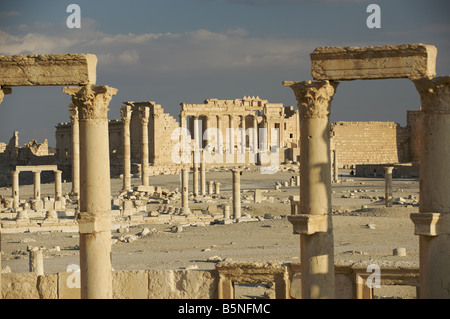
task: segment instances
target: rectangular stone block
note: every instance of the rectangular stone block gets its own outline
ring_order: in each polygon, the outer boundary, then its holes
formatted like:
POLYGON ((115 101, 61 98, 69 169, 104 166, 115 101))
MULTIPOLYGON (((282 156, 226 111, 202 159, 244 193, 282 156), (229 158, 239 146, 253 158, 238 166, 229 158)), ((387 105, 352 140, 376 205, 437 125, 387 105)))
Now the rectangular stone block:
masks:
POLYGON ((435 68, 437 51, 436 46, 420 44, 403 44, 401 45, 392 45, 360 48, 358 47, 320 47, 315 49, 310 55, 312 66, 312 76, 314 80, 334 80, 341 81, 345 80, 368 79, 407 78, 414 79, 426 77, 433 77, 437 74, 435 68))
POLYGON ((142 270, 136 271, 115 271, 112 273, 113 277, 112 281, 113 287, 113 299, 148 299, 149 290, 148 289, 148 273, 142 270))
POLYGON ((56 85, 60 86, 77 85, 90 85, 96 83, 96 73, 97 57, 93 54, 60 54, 38 55, 35 54, 31 55, 11 55, 13 56, 0 55, 0 86, 51 86, 56 85))

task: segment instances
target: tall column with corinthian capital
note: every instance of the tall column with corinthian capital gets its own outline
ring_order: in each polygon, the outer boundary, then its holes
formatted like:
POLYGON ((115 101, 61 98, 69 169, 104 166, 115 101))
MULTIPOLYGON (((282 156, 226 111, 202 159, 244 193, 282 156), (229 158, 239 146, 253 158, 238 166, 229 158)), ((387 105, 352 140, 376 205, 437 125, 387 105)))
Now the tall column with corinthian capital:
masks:
POLYGON ((411 214, 411 218, 415 225, 415 234, 419 236, 419 245, 420 279, 419 298, 430 299, 450 299, 450 293, 450 76, 443 76, 430 79, 426 78, 418 79, 413 81, 421 99, 421 113, 422 125, 419 138, 421 150, 420 155, 420 181, 419 186, 420 192, 419 213, 411 214))
POLYGON ((74 197, 79 198, 80 192, 80 157, 79 134, 79 113, 78 108, 73 104, 69 104, 69 115, 71 119, 71 125, 72 147, 72 188, 71 193, 74 197))
POLYGON ((148 126, 150 113, 150 108, 147 106, 141 106, 139 109, 139 114, 141 122, 141 138, 142 136, 141 143, 141 170, 142 186, 149 186, 149 176, 148 172, 149 158, 148 130, 148 126))
POLYGON ((80 212, 77 218, 79 224, 80 242, 80 263, 81 299, 107 299, 112 298, 111 236, 111 206, 109 144, 107 111, 109 103, 113 95, 117 94, 117 89, 106 86, 89 86, 78 87, 64 87, 63 92, 71 96, 73 105, 78 109, 80 134, 80 212))
POLYGON ((332 98, 339 82, 327 81, 303 81, 301 82, 283 82, 283 85, 291 87, 295 94, 298 104, 300 119, 300 199, 299 214, 289 216, 289 220, 294 226, 294 233, 300 234, 300 241, 302 284, 302 299, 335 298, 334 248, 331 213, 331 172, 330 141, 330 126, 329 117, 332 98))

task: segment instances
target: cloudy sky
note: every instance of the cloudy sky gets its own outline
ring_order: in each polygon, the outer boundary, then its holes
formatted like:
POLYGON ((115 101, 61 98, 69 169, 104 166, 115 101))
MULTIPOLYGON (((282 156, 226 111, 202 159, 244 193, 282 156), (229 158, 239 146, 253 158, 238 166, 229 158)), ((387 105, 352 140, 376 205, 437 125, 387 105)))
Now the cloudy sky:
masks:
MULTIPOLYGON (((42 0, 38 1, 2 0, 0 11, 0 54, 92 53, 98 55, 97 84, 118 88, 118 94, 111 100, 109 119, 119 118, 119 108, 123 101, 154 101, 164 107, 167 112, 178 118, 181 103, 202 103, 206 98, 233 99, 251 95, 258 96, 271 102, 296 106, 294 94, 289 88, 281 86, 284 80, 311 80, 309 54, 318 46, 363 46, 409 43, 433 44, 438 48, 437 75, 450 75, 450 2, 446 0, 417 1, 413 0, 368 1, 360 0, 138 0, 122 1, 42 0), (381 9, 381 29, 369 29, 366 24, 367 5, 377 3, 381 9), (72 2, 81 7, 81 28, 68 28, 66 22, 68 16, 67 7, 72 2)), ((419 108, 419 97, 412 83, 406 79, 393 80, 351 81, 341 83, 333 99, 331 121, 392 121, 406 125, 406 110, 419 108)), ((14 131, 19 131, 19 141, 21 145, 35 139, 40 142, 47 138, 51 146, 55 146, 55 127, 57 123, 69 121, 68 111, 69 97, 61 92, 61 87, 16 87, 0 106, 0 142, 8 142, 14 131)))

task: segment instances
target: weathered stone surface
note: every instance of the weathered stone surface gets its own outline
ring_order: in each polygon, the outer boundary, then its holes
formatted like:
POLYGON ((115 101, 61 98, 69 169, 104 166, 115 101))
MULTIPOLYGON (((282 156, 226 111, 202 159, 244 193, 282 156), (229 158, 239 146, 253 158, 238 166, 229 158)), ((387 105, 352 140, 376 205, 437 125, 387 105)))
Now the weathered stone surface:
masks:
POLYGON ((13 273, 8 274, 2 274, 2 281, 1 279, 3 299, 39 299, 39 293, 37 287, 38 274, 28 273, 21 274, 13 273))
POLYGON ((51 275, 39 276, 38 279, 38 287, 39 295, 40 299, 57 299, 58 297, 58 276, 57 274, 53 274, 51 275))
POLYGON ((0 55, 0 73, 2 76, 0 79, 0 86, 32 86, 39 85, 43 86, 60 85, 87 85, 96 83, 96 71, 97 59, 96 55, 90 54, 61 54, 39 55, 14 55, 12 56, 0 55))
POLYGON ((217 298, 217 279, 213 271, 179 270, 181 271, 165 270, 148 270, 149 278, 149 299, 212 299, 217 298))
POLYGON ((427 77, 429 78, 434 77, 436 73, 435 68, 437 51, 436 46, 420 44, 403 44, 399 45, 392 45, 360 48, 358 47, 320 47, 315 49, 310 55, 312 66, 312 77, 316 80, 344 80, 367 79, 406 78, 414 79, 427 77))
POLYGON ((113 272, 113 277, 112 281, 113 285, 113 299, 148 299, 148 275, 146 271, 141 270, 139 271, 117 271, 113 272))

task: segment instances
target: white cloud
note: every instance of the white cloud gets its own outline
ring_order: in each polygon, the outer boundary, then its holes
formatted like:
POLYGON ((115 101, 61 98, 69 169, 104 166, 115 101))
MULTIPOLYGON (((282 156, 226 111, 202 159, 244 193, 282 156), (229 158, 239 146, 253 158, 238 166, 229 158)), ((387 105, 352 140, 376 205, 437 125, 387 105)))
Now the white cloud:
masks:
POLYGON ((33 26, 20 26, 20 35, 14 35, 0 30, 0 54, 25 54, 36 53, 40 54, 59 53, 93 53, 98 55, 100 65, 106 66, 115 64, 116 72, 122 72, 121 66, 140 65, 132 72, 154 72, 162 74, 166 73, 189 72, 197 73, 234 68, 257 68, 289 66, 296 67, 303 63, 309 62, 309 54, 317 45, 316 41, 291 38, 277 38, 251 37, 245 29, 239 28, 218 32, 203 29, 182 33, 107 34, 96 30, 94 20, 83 24, 81 29, 75 30, 47 25, 48 32, 44 32, 45 26, 40 24, 37 32, 32 32, 33 26))

